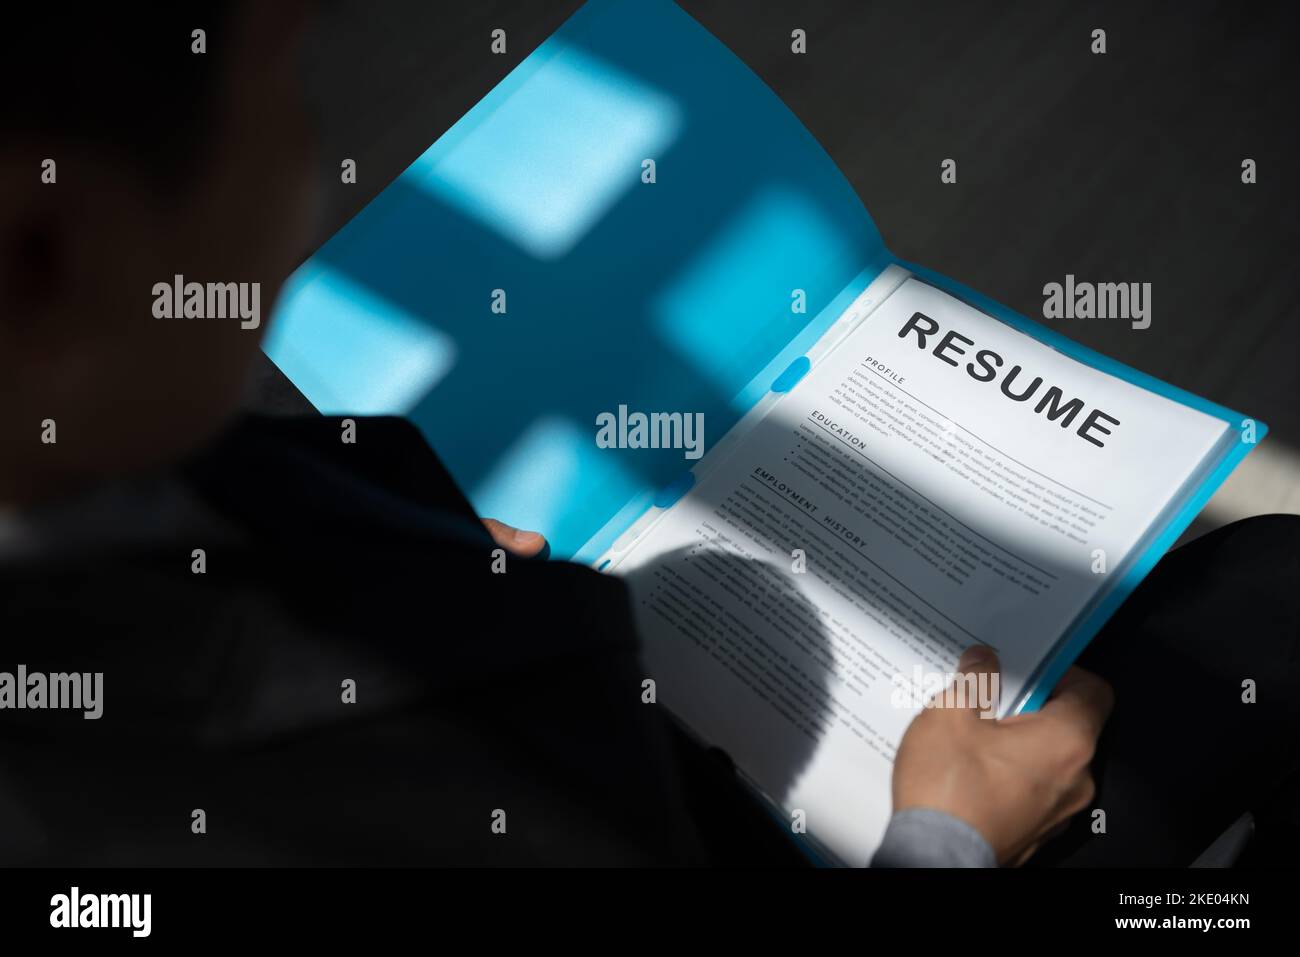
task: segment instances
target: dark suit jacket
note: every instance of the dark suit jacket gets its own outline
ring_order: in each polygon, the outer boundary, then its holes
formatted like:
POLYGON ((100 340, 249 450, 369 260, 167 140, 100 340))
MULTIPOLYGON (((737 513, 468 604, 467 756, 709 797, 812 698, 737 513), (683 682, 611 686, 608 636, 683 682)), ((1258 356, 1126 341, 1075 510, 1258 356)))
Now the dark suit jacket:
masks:
POLYGON ((731 774, 682 739, 657 705, 642 704, 636 636, 622 583, 572 564, 509 559, 505 575, 491 572, 493 544, 453 481, 413 427, 398 419, 359 419, 356 444, 343 444, 338 419, 244 419, 182 470, 183 479, 238 532, 234 540, 187 540, 3 567, 0 573, 0 670, 103 671, 104 715, 96 721, 68 712, 0 711, 0 854, 7 864, 682 863, 771 855, 751 835, 779 833, 750 802, 717 794, 734 786, 731 774), (206 573, 192 573, 191 549, 206 549, 206 573), (193 833, 194 810, 206 812, 206 834, 193 833), (355 681, 355 704, 342 702, 347 679, 355 681), (491 828, 497 811, 505 812, 505 834, 491 828))

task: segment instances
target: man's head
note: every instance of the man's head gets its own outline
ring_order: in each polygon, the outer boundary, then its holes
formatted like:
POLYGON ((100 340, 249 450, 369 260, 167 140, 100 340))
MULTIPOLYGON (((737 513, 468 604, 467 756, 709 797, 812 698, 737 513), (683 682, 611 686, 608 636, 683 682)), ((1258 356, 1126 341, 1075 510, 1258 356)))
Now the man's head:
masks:
POLYGON ((243 329, 239 319, 156 318, 154 286, 180 275, 189 283, 259 283, 264 318, 282 281, 307 249, 310 188, 306 116, 300 96, 296 43, 304 19, 298 4, 238 2, 167 5, 136 14, 142 22, 124 22, 122 9, 102 6, 91 12, 44 14, 7 29, 0 39, 0 86, 7 100, 0 118, 0 504, 52 495, 114 474, 168 462, 208 436, 235 408, 264 327, 243 329), (53 420, 57 442, 42 442, 44 421, 53 420), (206 52, 195 52, 199 29, 206 52))

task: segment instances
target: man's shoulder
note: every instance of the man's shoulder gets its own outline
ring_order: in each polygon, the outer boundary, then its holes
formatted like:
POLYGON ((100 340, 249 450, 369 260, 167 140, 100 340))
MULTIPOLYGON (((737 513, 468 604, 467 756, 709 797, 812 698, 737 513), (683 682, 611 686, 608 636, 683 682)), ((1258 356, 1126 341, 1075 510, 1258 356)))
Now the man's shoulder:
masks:
POLYGON ((373 484, 390 487, 415 500, 447 507, 449 497, 458 505, 465 501, 452 477, 417 427, 405 418, 394 416, 347 416, 323 415, 277 416, 242 414, 183 466, 187 475, 201 477, 209 473, 229 474, 232 470, 254 464, 329 467, 354 474, 373 484))
POLYGON ((458 491, 412 426, 397 420, 358 420, 357 445, 384 446, 365 458, 340 441, 341 419, 246 422, 190 463, 183 474, 243 534, 220 541, 189 533, 144 547, 65 553, 57 561, 0 565, 0 672, 22 663, 38 671, 103 673, 103 717, 52 724, 31 710, 0 728, 23 795, 60 853, 79 855, 77 841, 117 832, 120 845, 139 847, 139 863, 191 860, 219 843, 193 844, 186 817, 194 806, 248 826, 238 839, 252 842, 231 858, 390 860, 595 860, 621 842, 625 849, 607 859, 658 853, 642 832, 673 803, 663 765, 661 717, 640 702, 641 673, 628 596, 621 582, 580 566, 507 557, 501 569, 492 542, 458 491), (121 801, 77 814, 73 801, 51 801, 38 783, 73 767, 93 779, 110 780, 121 801), (517 841, 494 841, 488 815, 505 802, 517 841), (305 826, 348 833, 328 854, 319 839, 292 840, 305 826), (456 823, 444 839, 412 825, 422 816, 456 823), (131 805, 141 833, 113 830, 131 805), (580 837, 609 834, 587 847, 580 837))

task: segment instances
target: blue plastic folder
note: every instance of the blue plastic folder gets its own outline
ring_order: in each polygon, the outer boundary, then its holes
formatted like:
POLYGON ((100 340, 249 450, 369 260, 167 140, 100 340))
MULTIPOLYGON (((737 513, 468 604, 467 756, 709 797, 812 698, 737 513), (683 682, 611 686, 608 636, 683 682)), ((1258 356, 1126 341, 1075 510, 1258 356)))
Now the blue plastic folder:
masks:
MULTIPOLYGON (((680 450, 599 449, 593 440, 597 415, 618 407, 700 411, 715 442, 769 390, 790 388, 807 364, 800 359, 865 287, 896 261, 850 185, 802 124, 751 71, 687 14, 668 0, 591 0, 289 279, 264 347, 271 358, 320 411, 333 414, 399 414, 419 426, 480 513, 546 533, 555 556, 590 562, 651 507, 666 507, 691 484, 680 450), (790 309, 795 288, 806 294, 806 313, 790 309)), ((1072 629, 1025 707, 1033 707, 1252 446, 1241 440, 1223 449, 1176 511, 1166 515, 1115 588, 1072 629)), ((1073 358, 1244 429, 1246 417, 1113 362, 944 277, 900 263, 929 282, 1073 358)))

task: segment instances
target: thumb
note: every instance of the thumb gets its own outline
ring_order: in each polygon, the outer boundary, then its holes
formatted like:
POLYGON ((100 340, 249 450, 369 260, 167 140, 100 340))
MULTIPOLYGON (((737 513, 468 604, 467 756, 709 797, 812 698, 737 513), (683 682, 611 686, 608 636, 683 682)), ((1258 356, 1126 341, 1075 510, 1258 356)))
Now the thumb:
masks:
POLYGON ((957 675, 949 690, 950 699, 945 705, 972 715, 992 717, 996 716, 1000 700, 1000 662, 995 649, 985 645, 974 645, 967 649, 960 658, 956 668, 957 675))
POLYGON ((519 529, 494 519, 489 518, 481 520, 495 543, 509 552, 522 557, 532 557, 541 554, 547 545, 545 538, 538 532, 519 529))

